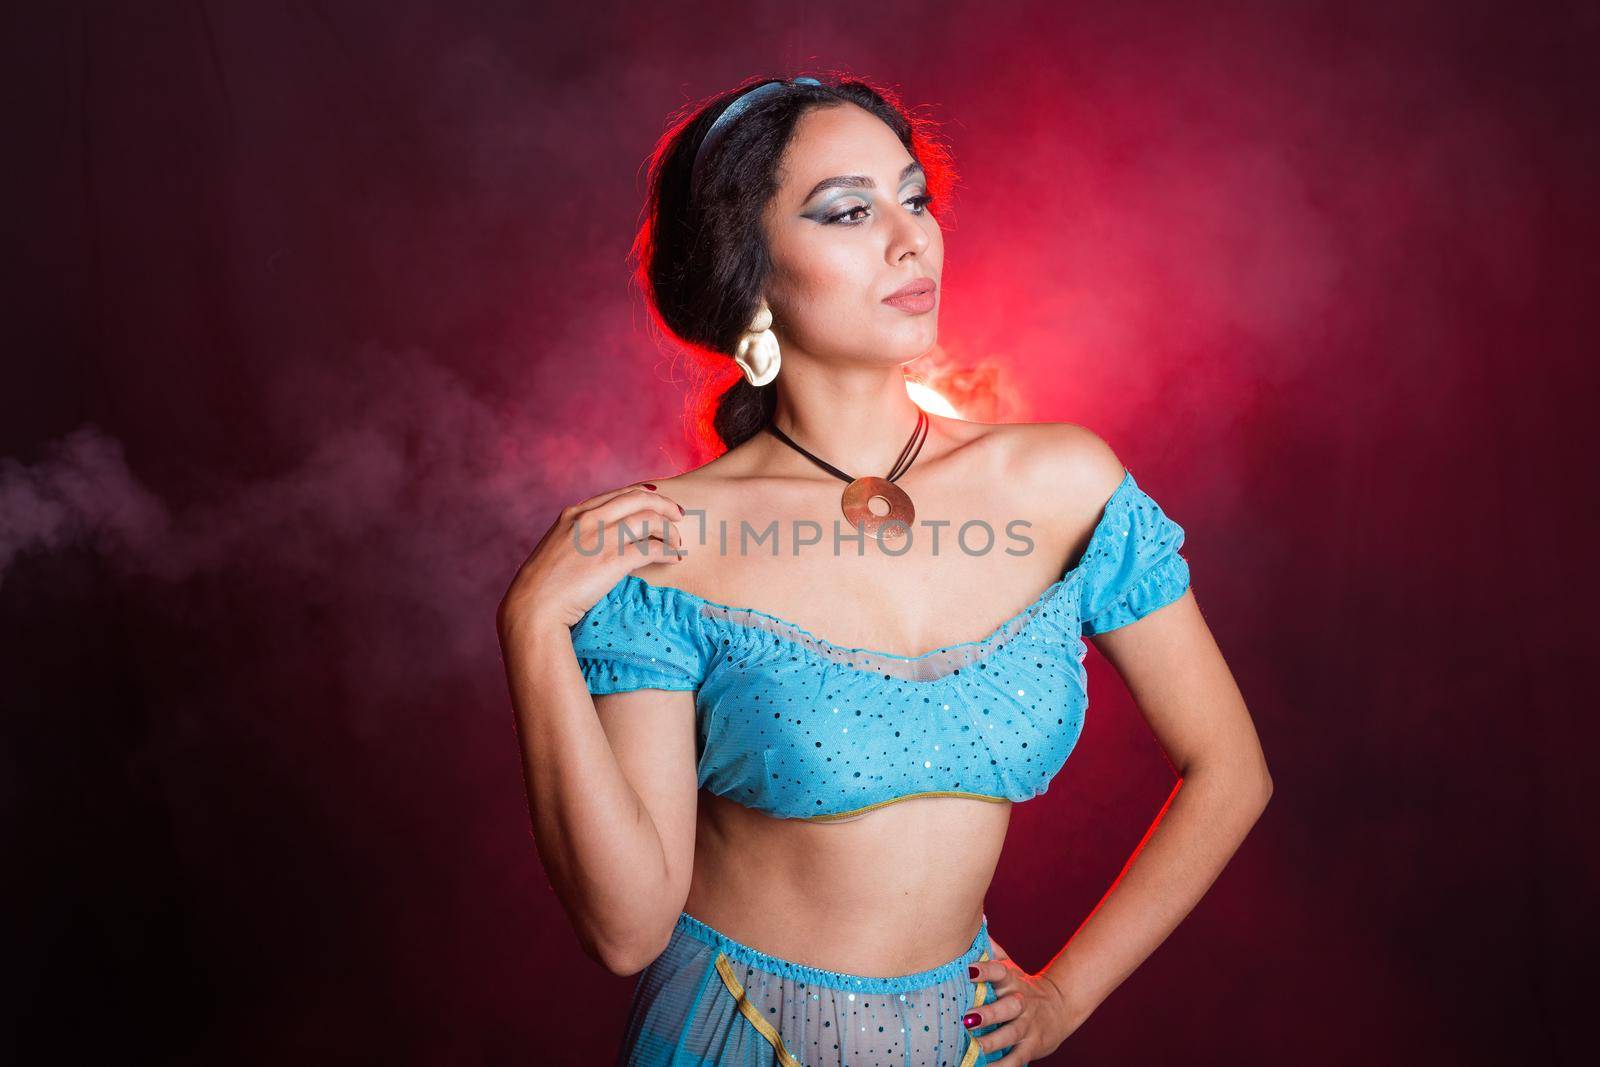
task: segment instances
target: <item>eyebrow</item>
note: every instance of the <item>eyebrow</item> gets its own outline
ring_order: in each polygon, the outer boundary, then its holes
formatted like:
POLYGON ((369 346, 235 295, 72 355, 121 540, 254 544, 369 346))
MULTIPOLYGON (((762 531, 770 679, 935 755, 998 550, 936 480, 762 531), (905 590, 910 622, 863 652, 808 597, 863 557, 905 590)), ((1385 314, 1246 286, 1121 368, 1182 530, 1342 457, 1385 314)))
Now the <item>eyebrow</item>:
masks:
MULTIPOLYGON (((876 188, 876 183, 870 176, 860 175, 842 175, 824 179, 816 184, 803 198, 802 203, 808 202, 819 193, 830 188, 876 188)), ((911 176, 924 171, 920 163, 913 161, 903 168, 897 178, 897 183, 902 183, 911 176)))

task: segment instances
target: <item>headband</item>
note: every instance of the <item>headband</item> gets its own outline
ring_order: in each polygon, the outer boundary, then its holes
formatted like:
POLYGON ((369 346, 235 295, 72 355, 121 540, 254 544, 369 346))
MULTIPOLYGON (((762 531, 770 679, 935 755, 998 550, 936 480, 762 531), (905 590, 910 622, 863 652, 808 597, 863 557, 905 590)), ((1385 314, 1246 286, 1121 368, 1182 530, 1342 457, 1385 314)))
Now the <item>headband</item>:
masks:
POLYGON ((725 108, 702 137, 692 164, 690 186, 692 191, 698 188, 703 160, 710 146, 724 137, 735 119, 760 99, 773 95, 791 84, 806 84, 816 86, 821 84, 817 79, 807 76, 795 78, 792 83, 779 80, 768 81, 746 91, 725 108))

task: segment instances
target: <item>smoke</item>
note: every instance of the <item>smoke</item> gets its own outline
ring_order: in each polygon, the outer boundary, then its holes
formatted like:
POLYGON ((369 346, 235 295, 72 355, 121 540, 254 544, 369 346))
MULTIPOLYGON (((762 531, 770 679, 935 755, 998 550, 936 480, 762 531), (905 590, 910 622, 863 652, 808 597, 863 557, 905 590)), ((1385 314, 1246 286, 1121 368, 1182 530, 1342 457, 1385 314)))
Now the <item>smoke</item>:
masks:
MULTIPOLYGON (((270 475, 249 479, 208 473, 206 487, 179 486, 191 500, 181 503, 151 486, 129 463, 123 441, 91 422, 45 445, 36 461, 0 458, 0 586, 35 555, 89 550, 102 560, 117 583, 205 584, 221 589, 235 615, 241 601, 289 611, 332 608, 353 674, 415 678, 419 669, 440 672, 493 645, 492 616, 499 597, 562 505, 611 488, 620 467, 638 467, 640 457, 616 455, 627 443, 597 430, 610 420, 580 380, 562 394, 566 408, 541 408, 539 396, 491 395, 425 352, 366 346, 340 362, 297 367, 266 387, 265 404, 276 424, 299 439, 294 460, 270 475)), ((193 609, 194 598, 144 596, 140 602, 176 611, 193 609)))
POLYGON ((10 457, 0 457, 0 584, 19 555, 30 552, 49 552, 85 544, 129 567, 172 580, 181 577, 168 566, 173 557, 160 549, 170 536, 172 524, 170 510, 129 471, 121 444, 90 423, 45 447, 46 458, 29 467, 10 457))

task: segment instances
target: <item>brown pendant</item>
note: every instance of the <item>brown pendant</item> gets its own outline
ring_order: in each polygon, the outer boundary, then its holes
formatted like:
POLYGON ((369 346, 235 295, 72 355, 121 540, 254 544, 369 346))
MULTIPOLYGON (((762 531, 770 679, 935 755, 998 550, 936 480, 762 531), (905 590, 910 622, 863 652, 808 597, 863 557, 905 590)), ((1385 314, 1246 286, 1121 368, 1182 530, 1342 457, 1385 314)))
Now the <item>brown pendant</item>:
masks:
POLYGON ((859 530, 877 538, 880 542, 897 540, 908 533, 914 519, 915 511, 909 495, 895 483, 878 476, 864 476, 849 482, 842 495, 841 504, 845 518, 859 530), (889 507, 885 515, 874 514, 868 505, 873 498, 883 498, 889 507))

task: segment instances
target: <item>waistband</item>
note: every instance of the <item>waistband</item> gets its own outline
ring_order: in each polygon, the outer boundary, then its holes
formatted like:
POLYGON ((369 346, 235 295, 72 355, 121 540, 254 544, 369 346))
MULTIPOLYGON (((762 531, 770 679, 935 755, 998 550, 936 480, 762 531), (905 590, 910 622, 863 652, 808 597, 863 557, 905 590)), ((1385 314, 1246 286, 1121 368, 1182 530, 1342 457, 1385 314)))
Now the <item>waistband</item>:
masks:
POLYGON ((814 967, 774 956, 737 941, 685 912, 681 912, 675 924, 675 931, 718 949, 732 960, 802 982, 866 993, 893 993, 908 992, 955 978, 968 979, 967 966, 986 952, 988 945, 986 913, 981 916, 980 926, 970 945, 960 956, 936 967, 910 974, 888 977, 860 975, 814 967))

